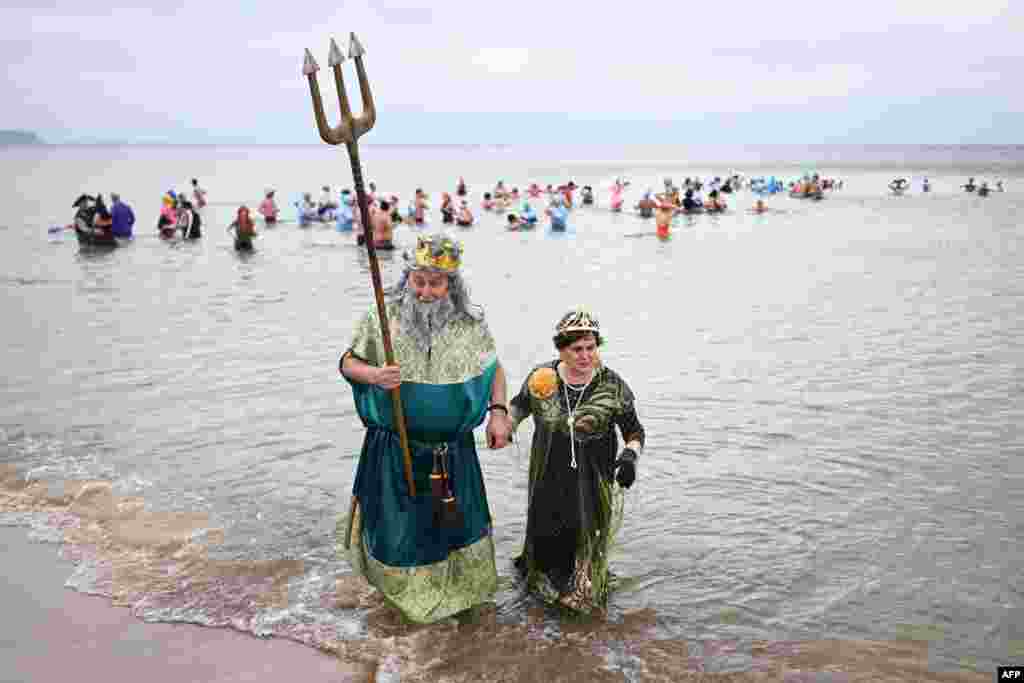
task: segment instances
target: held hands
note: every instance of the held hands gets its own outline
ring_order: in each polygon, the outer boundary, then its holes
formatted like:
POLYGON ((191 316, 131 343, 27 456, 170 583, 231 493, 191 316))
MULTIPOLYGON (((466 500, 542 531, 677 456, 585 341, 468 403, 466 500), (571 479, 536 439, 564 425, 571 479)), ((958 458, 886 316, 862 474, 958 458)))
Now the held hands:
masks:
POLYGON ((510 441, 513 430, 511 420, 505 411, 499 409, 495 409, 490 412, 490 417, 486 426, 487 442, 489 447, 493 449, 500 449, 506 447, 510 441))
POLYGON ((372 383, 384 390, 390 390, 398 387, 401 383, 401 378, 400 367, 397 365, 388 365, 374 369, 372 383))
POLYGON ((615 478, 621 487, 627 489, 635 482, 636 476, 636 466, 637 454, 632 448, 624 448, 615 463, 615 478))

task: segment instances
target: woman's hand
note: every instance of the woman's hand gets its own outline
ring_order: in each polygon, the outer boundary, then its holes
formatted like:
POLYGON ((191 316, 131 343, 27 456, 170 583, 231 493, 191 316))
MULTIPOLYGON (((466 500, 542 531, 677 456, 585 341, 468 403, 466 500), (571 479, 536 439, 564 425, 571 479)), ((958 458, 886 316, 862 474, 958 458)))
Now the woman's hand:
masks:
POLYGON ((373 379, 373 384, 385 390, 390 390, 398 387, 401 383, 401 378, 400 367, 397 365, 387 365, 382 367, 376 368, 373 379))
POLYGON ((512 423, 505 411, 498 409, 492 410, 486 428, 488 446, 493 449, 500 449, 506 447, 511 439, 512 429, 512 423))
POLYGON ((597 419, 591 415, 586 415, 576 420, 573 428, 580 433, 588 435, 594 433, 597 427, 597 419))
POLYGON ((621 487, 628 489, 635 482, 636 476, 636 469, 637 453, 632 449, 627 447, 623 449, 615 463, 615 478, 621 487))

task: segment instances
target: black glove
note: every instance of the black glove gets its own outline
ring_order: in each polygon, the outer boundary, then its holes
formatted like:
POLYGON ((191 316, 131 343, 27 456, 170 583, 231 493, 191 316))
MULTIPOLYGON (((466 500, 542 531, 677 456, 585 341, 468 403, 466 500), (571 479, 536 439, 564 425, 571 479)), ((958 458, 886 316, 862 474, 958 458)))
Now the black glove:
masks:
POLYGON ((636 466, 637 454, 632 448, 624 448, 615 463, 615 478, 621 487, 628 489, 634 482, 636 478, 636 466))

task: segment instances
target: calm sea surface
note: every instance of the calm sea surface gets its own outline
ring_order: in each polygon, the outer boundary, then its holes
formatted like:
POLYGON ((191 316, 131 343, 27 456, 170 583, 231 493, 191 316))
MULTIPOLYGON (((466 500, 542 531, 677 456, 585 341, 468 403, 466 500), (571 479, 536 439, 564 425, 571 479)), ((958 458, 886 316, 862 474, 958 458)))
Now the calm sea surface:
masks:
MULTIPOLYGON (((608 342, 602 358, 632 384, 649 438, 612 569, 623 579, 607 623, 570 624, 525 596, 511 565, 524 534, 529 424, 520 429, 521 446, 481 453, 495 529, 502 587, 488 627, 404 629, 369 599, 331 602, 349 566, 333 556, 335 523, 344 514, 363 431, 336 361, 372 301, 365 253, 332 227, 263 226, 253 255, 237 256, 225 230, 240 203, 255 207, 267 186, 284 202, 329 183, 336 190, 352 182, 343 151, 323 147, 41 147, 0 149, 0 255, 3 352, 0 358, 0 462, 35 480, 111 480, 118 495, 141 497, 150 511, 206 513, 225 536, 210 557, 230 561, 302 560, 302 571, 289 579, 287 605, 273 609, 148 599, 146 586, 131 601, 142 618, 222 624, 307 640, 383 650, 381 677, 427 672, 427 678, 486 678, 514 657, 576 642, 614 679, 643 680, 655 663, 627 643, 644 639, 687 642, 690 659, 658 665, 693 671, 695 655, 707 671, 744 671, 754 666, 750 642, 929 640, 930 669, 992 671, 996 663, 1024 662, 1024 399, 1024 147, 676 148, 363 147, 365 176, 406 202, 418 186, 433 196, 432 225, 440 228, 439 195, 465 176, 474 204, 501 178, 510 187, 573 181, 598 188, 598 207, 573 212, 571 235, 505 232, 501 215, 478 212, 478 226, 460 232, 471 294, 484 306, 513 390, 533 365, 552 358, 552 326, 565 309, 584 303, 596 311, 608 342), (769 214, 751 215, 752 194, 731 195, 726 215, 676 219, 671 241, 655 240, 653 222, 608 212, 608 185, 620 174, 631 180, 628 204, 669 177, 735 173, 794 177, 808 170, 844 179, 845 187, 818 204, 774 196, 769 214), (108 253, 81 252, 72 235, 53 243, 46 227, 70 222, 77 194, 119 191, 138 215, 135 243, 108 253), (189 244, 157 240, 155 223, 162 191, 185 188, 193 176, 210 192, 202 240, 189 244), (958 191, 969 175, 1007 186, 986 199, 958 191), (913 190, 902 198, 889 195, 885 184, 897 175, 911 179, 913 190), (419 647, 424 637, 435 639, 442 654, 419 647), (926 175, 934 192, 919 192, 926 175)), ((562 675, 591 676, 592 659, 565 657, 562 675)), ((401 259, 382 254, 383 280, 393 282, 401 259)), ((395 240, 408 247, 416 233, 402 225, 395 240)))

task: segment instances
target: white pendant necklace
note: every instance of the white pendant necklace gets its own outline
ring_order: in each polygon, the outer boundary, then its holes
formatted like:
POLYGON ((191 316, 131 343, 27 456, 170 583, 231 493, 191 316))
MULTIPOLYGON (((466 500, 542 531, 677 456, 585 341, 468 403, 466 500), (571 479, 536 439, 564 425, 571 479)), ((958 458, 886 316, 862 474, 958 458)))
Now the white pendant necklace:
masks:
POLYGON ((574 426, 576 413, 582 402, 585 391, 590 386, 595 374, 592 369, 590 378, 582 388, 576 401, 575 407, 572 404, 569 395, 568 389, 569 383, 566 377, 562 378, 563 391, 566 399, 566 408, 568 412, 567 423, 570 435, 571 461, 569 466, 573 469, 577 469, 577 463, 575 451, 575 439, 574 426))

